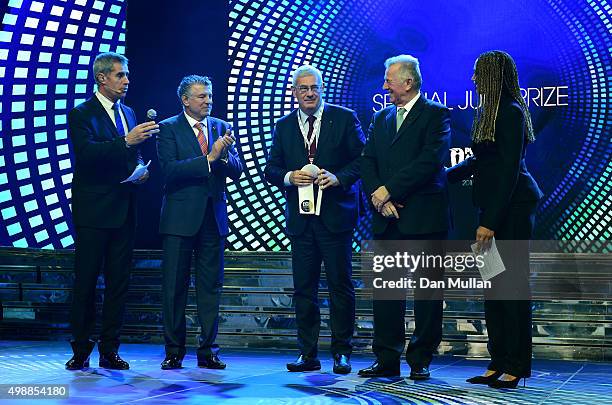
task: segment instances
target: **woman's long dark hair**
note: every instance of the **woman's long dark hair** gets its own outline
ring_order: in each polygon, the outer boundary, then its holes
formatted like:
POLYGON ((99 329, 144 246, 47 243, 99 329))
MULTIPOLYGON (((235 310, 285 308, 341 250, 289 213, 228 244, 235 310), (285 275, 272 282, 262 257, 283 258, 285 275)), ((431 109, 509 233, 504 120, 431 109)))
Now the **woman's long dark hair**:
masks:
POLYGON ((471 137, 474 143, 486 142, 495 142, 495 128, 497 115, 502 92, 506 93, 516 101, 522 109, 527 131, 526 137, 529 143, 535 141, 535 137, 532 126, 531 117, 526 104, 520 93, 517 69, 514 61, 508 53, 496 50, 483 53, 478 57, 475 67, 475 73, 477 84, 477 89, 482 98, 482 104, 477 108, 474 118, 471 133, 471 137))

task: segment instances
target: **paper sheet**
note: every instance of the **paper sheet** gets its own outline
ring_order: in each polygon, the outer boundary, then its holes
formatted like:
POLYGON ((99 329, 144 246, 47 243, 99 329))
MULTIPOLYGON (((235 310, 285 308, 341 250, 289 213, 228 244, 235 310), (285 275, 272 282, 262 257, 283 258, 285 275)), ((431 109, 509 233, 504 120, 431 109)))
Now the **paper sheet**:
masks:
POLYGON ((127 178, 120 183, 132 182, 139 179, 141 177, 146 173, 147 169, 151 162, 149 159, 149 162, 145 165, 138 164, 131 175, 127 178))
POLYGON ((493 238, 489 249, 482 251, 481 248, 481 244, 477 242, 471 245, 472 252, 476 255, 481 255, 483 258, 484 266, 478 268, 481 275, 482 280, 487 281, 506 270, 505 266, 500 255, 495 242, 495 238, 493 238))

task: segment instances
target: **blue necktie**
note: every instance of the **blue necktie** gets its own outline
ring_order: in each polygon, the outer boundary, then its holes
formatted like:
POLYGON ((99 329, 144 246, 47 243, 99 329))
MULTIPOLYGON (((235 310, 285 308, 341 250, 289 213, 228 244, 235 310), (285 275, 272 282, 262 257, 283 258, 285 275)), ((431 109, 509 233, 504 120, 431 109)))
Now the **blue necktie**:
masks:
POLYGON ((113 106, 115 122, 117 130, 120 136, 125 136, 125 131, 119 111, 120 107, 118 102, 116 102, 113 106))

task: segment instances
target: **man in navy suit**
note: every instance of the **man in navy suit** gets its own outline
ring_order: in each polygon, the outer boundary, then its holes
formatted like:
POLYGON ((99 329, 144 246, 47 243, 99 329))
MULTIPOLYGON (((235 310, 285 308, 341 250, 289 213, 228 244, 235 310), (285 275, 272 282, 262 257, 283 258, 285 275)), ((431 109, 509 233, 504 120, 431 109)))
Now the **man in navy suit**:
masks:
POLYGON ((185 315, 190 277, 191 255, 195 253, 195 283, 197 312, 201 330, 197 352, 198 367, 222 370, 226 366, 218 357, 219 348, 215 341, 217 335, 219 318, 218 314, 223 280, 224 263, 223 258, 225 238, 228 232, 227 202, 225 192, 226 177, 237 181, 244 170, 241 161, 233 145, 235 139, 228 123, 210 116, 212 105, 212 83, 207 77, 191 75, 182 79, 177 92, 183 107, 182 113, 161 122, 157 146, 157 152, 164 178, 164 192, 159 229, 163 237, 163 310, 166 356, 160 367, 165 370, 181 368, 186 349, 186 324, 185 315))
MULTIPOLYGON (((361 164, 361 174, 365 190, 371 197, 373 211, 373 231, 375 240, 411 241, 403 244, 410 252, 443 255, 443 242, 447 237, 450 220, 446 177, 443 164, 449 149, 450 135, 450 113, 446 107, 426 99, 420 92, 422 80, 418 60, 406 54, 388 59, 385 63, 386 70, 383 88, 388 92, 392 105, 374 114, 368 133, 368 138, 361 164)), ((366 377, 390 376, 399 375, 401 357, 405 344, 405 299, 379 299, 375 298, 373 304, 374 326, 373 350, 378 360, 371 366, 360 371, 359 375, 366 377)), ((442 290, 420 290, 416 288, 414 304, 415 328, 406 352, 406 359, 411 368, 410 379, 429 379, 429 364, 442 336, 442 290)), ((443 274, 443 268, 422 268, 415 271, 415 277, 440 278, 443 274)))
POLYGON ((121 102, 128 89, 128 60, 122 55, 114 53, 102 53, 95 58, 93 72, 98 88, 95 95, 73 109, 68 116, 69 133, 73 148, 75 161, 72 188, 72 215, 76 233, 75 254, 75 277, 71 315, 73 357, 65 364, 68 370, 79 370, 89 366, 89 356, 95 344, 90 339, 95 323, 95 292, 98 275, 102 266, 105 280, 102 327, 99 340, 100 367, 115 369, 128 369, 130 365, 118 356, 119 338, 128 286, 135 228, 136 208, 136 188, 133 183, 141 183, 147 180, 148 172, 133 182, 122 183, 142 161, 137 146, 159 130, 154 121, 137 125, 133 110, 121 102))
POLYGON ((299 108, 278 120, 276 124, 265 170, 265 179, 283 191, 286 199, 285 217, 287 222, 286 229, 292 244, 292 261, 294 288, 294 299, 300 354, 296 361, 287 364, 288 371, 308 371, 320 369, 320 362, 317 357, 320 316, 318 300, 318 288, 322 261, 325 268, 330 297, 330 323, 332 334, 331 352, 334 358, 334 372, 343 374, 350 373, 351 338, 354 330, 354 288, 351 280, 352 232, 356 224, 358 215, 357 203, 358 187, 355 183, 359 177, 359 158, 364 145, 364 137, 360 123, 354 111, 338 106, 323 102, 321 95, 324 89, 321 73, 316 68, 306 65, 293 71, 292 95, 297 99, 299 108), (324 190, 319 215, 299 214, 298 187, 314 184, 324 190), (320 169, 315 177, 300 169, 310 162, 320 169))

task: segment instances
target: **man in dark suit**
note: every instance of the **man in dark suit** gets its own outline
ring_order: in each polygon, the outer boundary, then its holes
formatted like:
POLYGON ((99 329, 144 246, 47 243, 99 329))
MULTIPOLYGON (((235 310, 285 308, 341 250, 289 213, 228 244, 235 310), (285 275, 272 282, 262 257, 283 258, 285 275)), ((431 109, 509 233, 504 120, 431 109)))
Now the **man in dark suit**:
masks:
POLYGON ((219 348, 215 341, 217 335, 219 318, 218 314, 223 280, 224 263, 223 258, 225 238, 228 233, 227 202, 225 192, 226 177, 238 180, 244 168, 233 145, 235 140, 228 123, 210 116, 212 105, 212 83, 207 77, 192 75, 183 78, 178 88, 178 95, 184 110, 177 115, 161 122, 157 146, 158 155, 164 178, 164 192, 159 229, 163 237, 163 310, 166 356, 160 367, 165 370, 181 368, 186 349, 186 324, 185 315, 190 277, 191 255, 195 252, 195 282, 197 311, 201 330, 197 352, 198 367, 222 370, 226 366, 218 357, 219 348))
POLYGON ((122 183, 142 160, 136 146, 158 131, 158 126, 153 121, 137 125, 133 109, 120 103, 128 89, 128 61, 124 56, 113 53, 104 53, 97 56, 94 62, 93 72, 98 88, 95 95, 73 109, 68 116, 69 133, 72 143, 75 161, 72 188, 72 215, 76 233, 75 254, 75 277, 71 315, 71 324, 73 336, 71 343, 74 355, 66 364, 68 370, 79 370, 89 366, 89 356, 95 344, 90 338, 95 324, 95 292, 98 275, 102 266, 105 282, 102 326, 99 343, 100 367, 115 369, 128 369, 130 365, 118 356, 119 338, 128 286, 135 227, 136 207, 135 183, 142 183, 148 179, 148 171, 133 182, 122 183))
MULTIPOLYGON (((368 137, 361 164, 361 173, 365 190, 370 195, 373 208, 373 231, 375 240, 397 240, 412 241, 404 244, 413 252, 431 254, 443 254, 442 241, 446 239, 450 220, 447 191, 447 184, 443 163, 449 149, 450 131, 450 114, 447 108, 424 98, 420 93, 422 80, 418 60, 407 54, 388 59, 385 63, 386 70, 383 88, 389 93, 390 101, 394 104, 374 114, 369 130, 368 137)), ((399 375, 401 355, 405 344, 405 319, 406 299, 373 300, 374 326, 373 350, 378 360, 371 366, 358 372, 361 376, 368 377, 399 375)), ((441 341, 442 331, 442 291, 417 289, 414 302, 415 328, 406 353, 406 359, 411 368, 410 379, 429 379, 429 366, 433 353, 441 341)), ((440 277, 444 269, 418 269, 415 275, 418 280, 427 270, 427 277, 440 277)))
POLYGON ((286 199, 285 217, 287 222, 286 229, 292 244, 292 261, 294 288, 294 298, 300 355, 296 361, 287 364, 288 371, 308 371, 320 369, 320 362, 317 357, 320 316, 318 300, 318 288, 322 260, 324 264, 330 296, 330 323, 332 334, 332 353, 334 357, 334 372, 343 374, 350 373, 351 338, 354 330, 354 291, 351 279, 352 233, 357 221, 357 204, 358 188, 355 184, 359 176, 359 158, 365 141, 359 121, 354 111, 323 102, 321 95, 324 89, 321 73, 313 66, 302 66, 293 73, 292 92, 300 107, 277 121, 265 170, 265 179, 283 191, 286 199), (320 215, 300 214, 298 203, 298 187, 314 184, 323 191, 320 215), (310 162, 320 169, 315 177, 300 169, 310 162))

